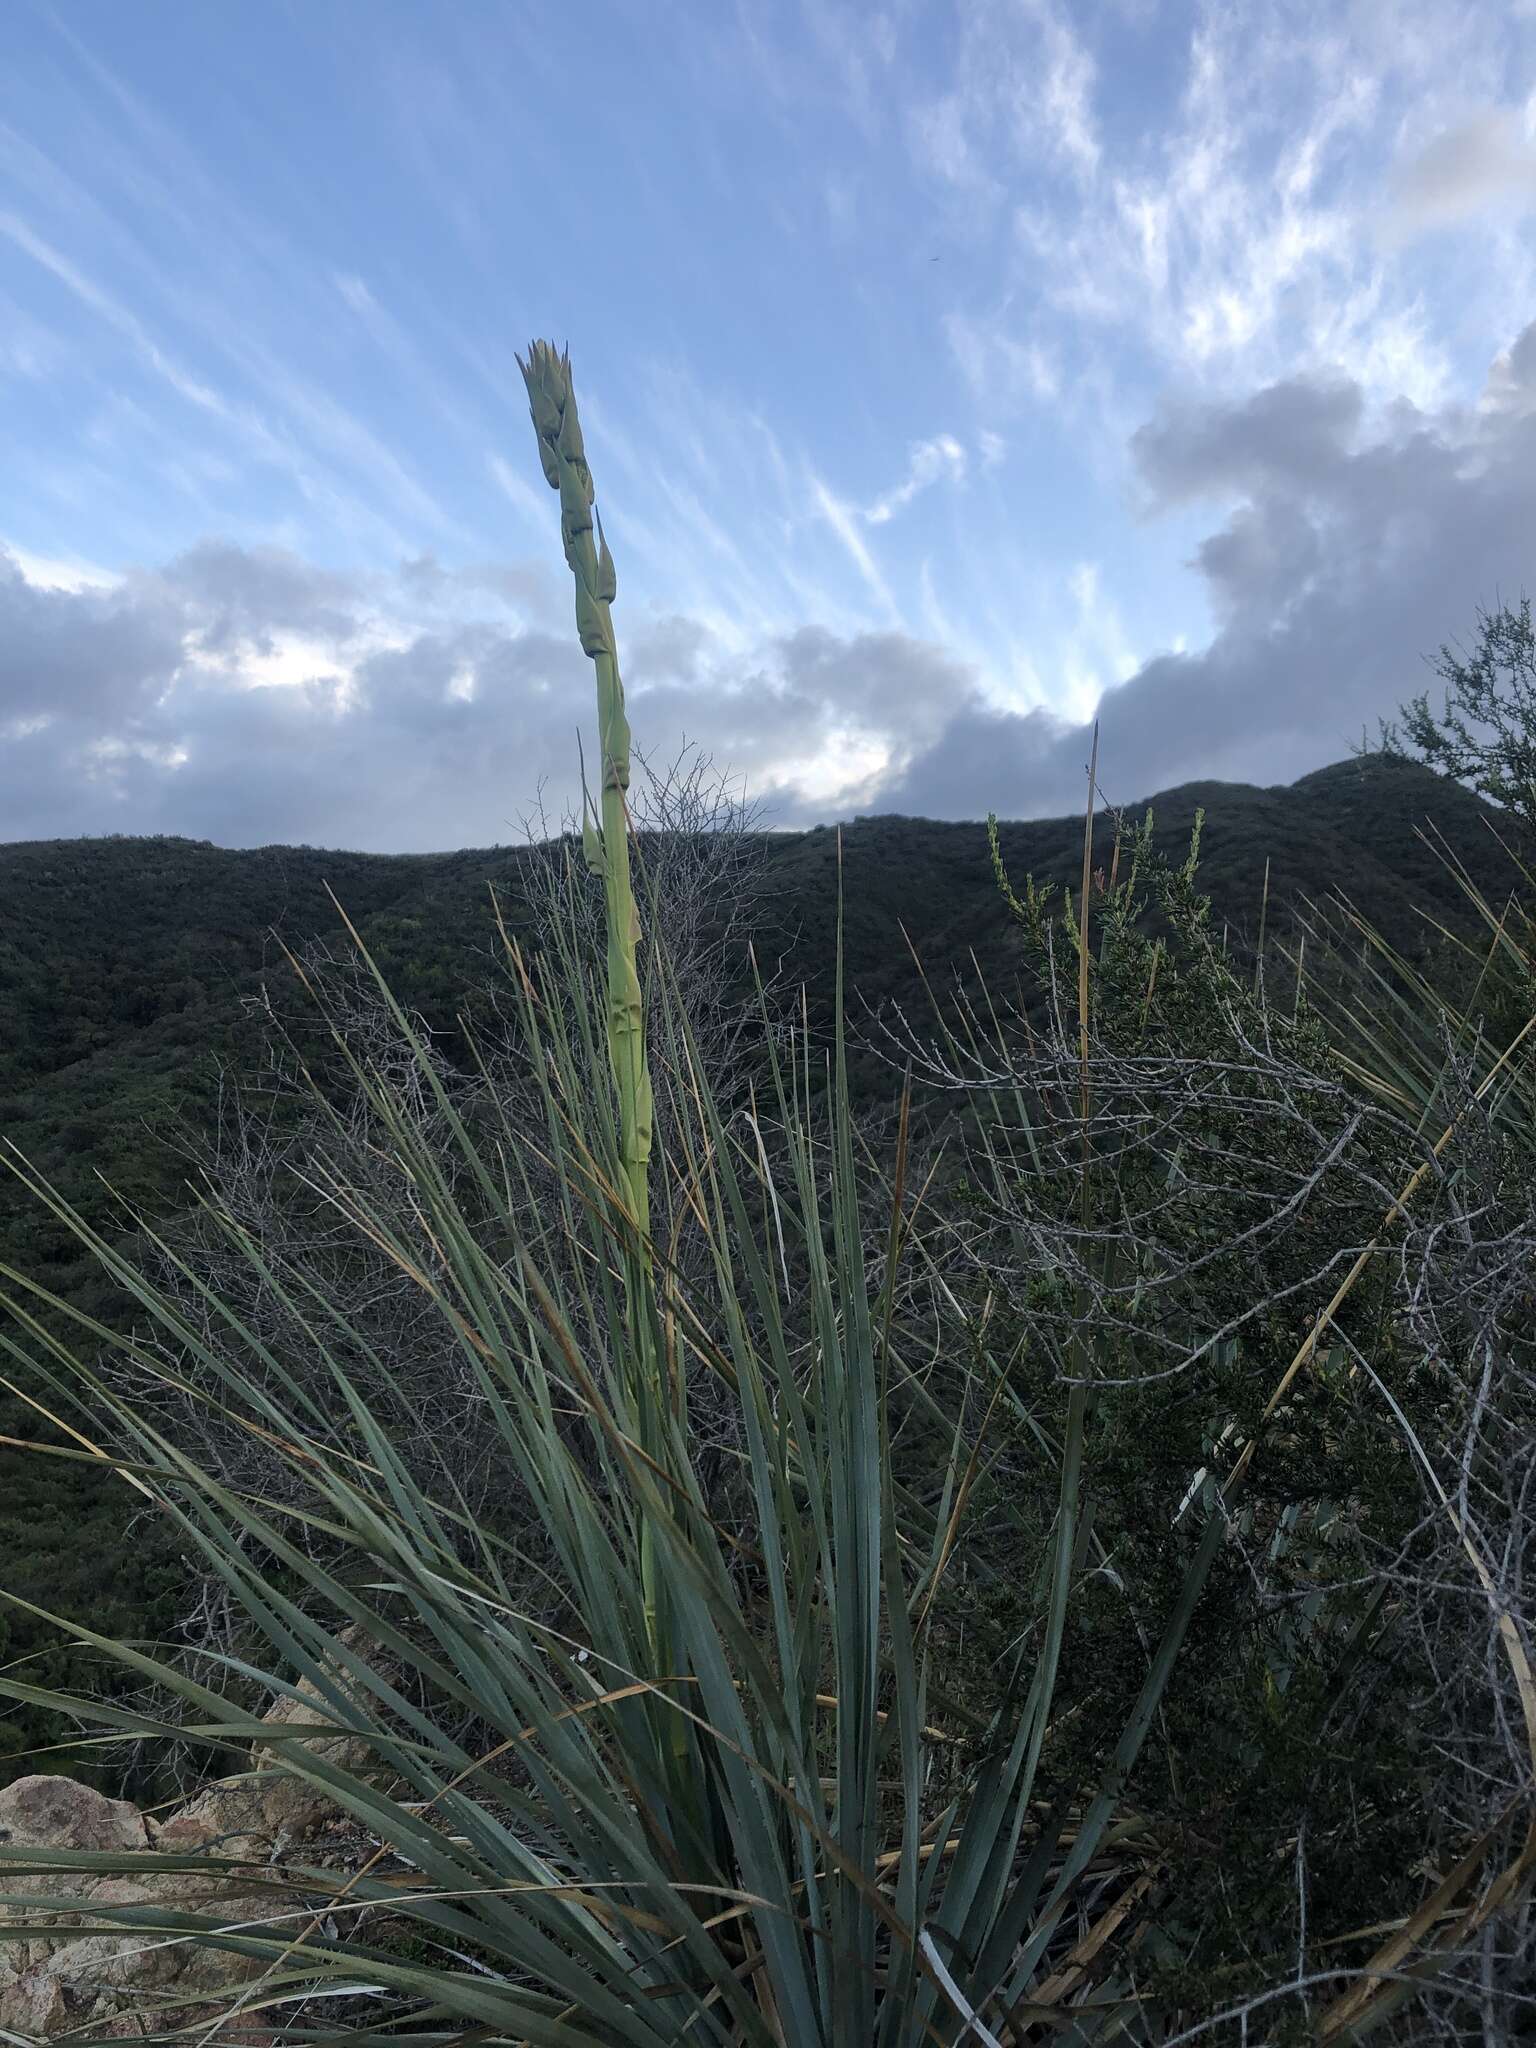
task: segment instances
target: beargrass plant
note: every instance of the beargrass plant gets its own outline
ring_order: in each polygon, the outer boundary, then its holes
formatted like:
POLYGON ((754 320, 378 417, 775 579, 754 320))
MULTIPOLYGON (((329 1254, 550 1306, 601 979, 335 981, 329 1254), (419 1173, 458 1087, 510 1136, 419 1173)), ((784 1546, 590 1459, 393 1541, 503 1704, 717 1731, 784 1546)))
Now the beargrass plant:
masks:
MULTIPOLYGON (((75 1716, 90 1747, 195 1740, 226 1756, 232 1775, 288 1774, 323 1794, 372 1847, 342 1871, 281 1840, 259 1869, 218 1854, 45 1852, 0 1845, 5 1938, 115 1936, 119 1958, 181 1942, 228 1963, 222 1992, 122 1994, 143 2042, 210 2041, 260 2027, 269 2041, 477 2043, 523 2048, 997 2048, 1058 2033, 1075 2042, 1168 2039, 1188 2018, 1147 1998, 1134 1943, 1178 1922, 1161 1843, 1126 1799, 1276 1405, 1317 1344, 1305 1339, 1234 1464, 1194 1474, 1167 1511, 1158 1594, 1135 1611, 1136 1668, 1108 1721, 1093 1693, 1063 1697, 1063 1648, 1086 1578, 1103 1579, 1091 1421, 1103 1345, 1092 1326, 1072 1334, 1077 1376, 1060 1428, 1030 1427, 988 1330, 991 1307, 956 1294, 912 1172, 908 1111, 878 1172, 860 1158, 849 1101, 840 974, 828 1086, 812 1045, 766 1038, 754 1113, 723 1110, 657 933, 642 947, 624 801, 628 733, 609 609, 616 581, 594 506, 567 357, 538 342, 523 365, 545 475, 558 491, 582 643, 597 665, 602 788, 586 844, 605 881, 607 1004, 597 1018, 571 996, 591 983, 573 942, 534 960, 504 948, 543 1134, 463 1121, 417 1033, 356 941, 439 1121, 435 1147, 385 1071, 339 1043, 410 1202, 382 1207, 336 1172, 319 1183, 339 1219, 386 1255, 455 1348, 539 1535, 538 1552, 469 1512, 446 1474, 434 1492, 408 1466, 344 1362, 357 1337, 322 1291, 272 1273, 252 1236, 205 1197, 206 1222, 282 1301, 307 1353, 297 1373, 188 1265, 180 1271, 209 1314, 193 1317, 113 1249, 10 1147, 6 1162, 138 1303, 154 1345, 104 1329, 10 1266, 0 1267, 11 1325, 0 1344, 76 1447, 56 1454, 107 1461, 245 1616, 250 1642, 221 1659, 226 1684, 190 1674, 172 1646, 109 1641, 80 1619, 44 1618, 141 1678, 161 1703, 130 1709, 0 1676, 0 1694, 75 1716), (79 1350, 100 1344, 264 1442, 286 1478, 280 1490, 231 1486, 79 1350), (968 1670, 948 1599, 982 1494, 1017 1613, 1005 1655, 968 1670), (725 1474, 706 1481, 683 1395, 708 1382, 733 1449, 725 1474), (692 1217, 709 1254, 685 1276, 652 1216, 692 1217), (659 1149, 650 1133, 653 1063, 685 1113, 659 1149), (1007 1485, 994 1485, 994 1426, 1013 1415, 1007 1485), (310 1712, 275 1731, 256 1717, 271 1698, 310 1712), (915 1419, 929 1448, 920 1485, 902 1443, 915 1419), (649 1050, 640 973, 653 977, 649 1050)), ((1326 2039, 1361 2030, 1416 1932, 1348 2008, 1322 2015, 1326 2039)), ((390 1359, 369 1356, 369 1384, 391 1384, 390 1359)))

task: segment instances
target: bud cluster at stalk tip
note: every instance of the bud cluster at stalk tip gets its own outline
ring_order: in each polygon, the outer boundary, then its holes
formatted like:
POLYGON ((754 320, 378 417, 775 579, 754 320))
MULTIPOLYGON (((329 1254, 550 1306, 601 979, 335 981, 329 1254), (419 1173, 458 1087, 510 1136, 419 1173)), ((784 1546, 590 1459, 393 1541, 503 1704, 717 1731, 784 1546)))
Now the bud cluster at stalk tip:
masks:
POLYGON ((616 570, 598 518, 596 523, 597 545, 593 543, 594 491, 573 394, 568 352, 557 352, 551 344, 537 340, 530 345, 528 359, 517 358, 527 388, 545 480, 560 493, 562 538, 567 561, 575 579, 576 618, 580 643, 590 658, 617 654, 608 608, 616 596, 616 570))

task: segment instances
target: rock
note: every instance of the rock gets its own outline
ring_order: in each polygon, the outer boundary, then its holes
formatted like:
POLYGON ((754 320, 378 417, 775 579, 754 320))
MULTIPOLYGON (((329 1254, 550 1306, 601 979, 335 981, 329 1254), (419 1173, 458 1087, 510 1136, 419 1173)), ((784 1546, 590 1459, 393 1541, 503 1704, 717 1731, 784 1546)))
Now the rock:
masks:
POLYGON ((35 1775, 18 1780, 0 1792, 0 1844, 88 1850, 132 1850, 148 1846, 148 1836, 143 1816, 129 1802, 110 1799, 88 1786, 63 1777, 35 1775))
MULTIPOLYGON (((153 1849, 278 1874, 277 1860, 289 1842, 311 1836, 340 1817, 323 1792, 289 1769, 284 1746, 261 1745, 252 1754, 252 1774, 210 1784, 162 1821, 67 1778, 31 1775, 0 1791, 0 1848, 79 1849, 131 1855, 153 1849)), ((136 1932, 43 1934, 23 1940, 0 1940, 0 2037, 45 2042, 88 2028, 96 2040, 138 2040, 172 2001, 209 1994, 208 2004, 174 2006, 175 2022, 211 2024, 227 2006, 230 1992, 265 1966, 257 1961, 191 1943, 161 1944, 155 1935, 136 1932)), ((273 1890, 241 1893, 239 1871, 211 1867, 206 1875, 193 1871, 96 1876, 71 1871, 11 1881, 0 1870, 0 1886, 75 1905, 76 1912, 54 1907, 52 1916, 67 1927, 98 1909, 157 1903, 183 1912, 217 1911, 225 1923, 264 1919, 282 1910, 282 1898, 273 1890)), ((264 1718, 275 1730, 330 1718, 317 1693, 306 1684, 301 1699, 281 1699, 264 1718)), ((317 1754, 357 1771, 369 1762, 368 1744, 340 1732, 312 1740, 317 1754)), ((249 2030, 220 2030, 218 2040, 230 2048, 270 2048, 269 2031, 257 2023, 249 2030)), ((38 1911, 0 1907, 0 1920, 38 1920, 38 1911)), ((303 1918, 281 1923, 287 1932, 298 1932, 303 1918)))
POLYGON ((251 1778, 237 1778, 208 1785, 163 1822, 149 1821, 150 1837, 155 1847, 174 1853, 202 1853, 222 1859, 266 1863, 273 1850, 272 1832, 264 1817, 259 1785, 251 1778))
MULTIPOLYGON (((10 1849, 46 1848, 131 1852, 146 1849, 149 1839, 144 1819, 131 1803, 108 1798, 89 1787, 66 1778, 36 1775, 18 1780, 0 1792, 0 1846, 10 1849)), ((46 1967, 60 1946, 54 1938, 40 1935, 36 1939, 0 1942, 0 2024, 47 2038, 78 2015, 69 2005, 63 1983, 46 1967)), ((16 1879, 6 1885, 42 1899, 69 1899, 89 1892, 91 1879, 71 1871, 16 1879)), ((6 1919, 22 1917, 11 1909, 0 1909, 6 1919)))
MULTIPOLYGON (((322 1788, 287 1770, 281 1750, 263 1745, 253 1753, 253 1764, 266 1775, 259 1792, 261 1811, 269 1831, 287 1840, 308 1837, 336 1816, 336 1804, 322 1788)), ((328 1722, 331 1717, 316 1688, 307 1680, 300 1685, 301 1699, 282 1698, 262 1718, 276 1729, 292 1724, 328 1722)), ((302 1746, 332 1765, 358 1774, 365 1770, 370 1760, 369 1744, 354 1735, 338 1734, 335 1738, 311 1737, 302 1746)))

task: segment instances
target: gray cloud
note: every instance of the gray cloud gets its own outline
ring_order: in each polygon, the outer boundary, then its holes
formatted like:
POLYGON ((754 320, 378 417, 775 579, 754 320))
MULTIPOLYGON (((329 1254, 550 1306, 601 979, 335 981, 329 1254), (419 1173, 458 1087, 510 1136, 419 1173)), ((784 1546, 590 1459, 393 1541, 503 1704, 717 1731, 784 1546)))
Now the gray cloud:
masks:
MULTIPOLYGON (((555 813, 574 797, 578 734, 591 757, 591 671, 572 633, 568 590, 536 563, 449 569, 422 555, 381 576, 343 577, 283 552, 210 540, 113 588, 41 589, 0 549, 0 831, 9 838, 168 830, 241 846, 288 840, 375 850, 423 850, 514 839, 544 786, 555 813), (267 687, 258 656, 294 658, 314 679, 267 687)), ((1426 680, 1421 657, 1470 629, 1477 606, 1517 595, 1529 577, 1536 530, 1536 324, 1496 360, 1477 406, 1371 411, 1358 387, 1344 379, 1289 379, 1235 401, 1170 401, 1131 439, 1146 515, 1210 503, 1210 527, 1192 554, 1218 626, 1202 652, 1160 654, 1103 697, 1101 771, 1110 797, 1129 802, 1186 779, 1220 776, 1277 784, 1331 760, 1426 680)), ((719 623, 686 614, 621 615, 621 635, 637 732, 659 760, 688 738, 744 779, 785 824, 886 809, 948 817, 1056 813, 1081 801, 1088 729, 997 708, 976 672, 939 646, 896 631, 841 634, 810 624, 742 651, 719 623)))
POLYGON ((150 590, 86 590, 74 593, 31 585, 14 559, 0 547, 0 720, 105 716, 120 707, 136 705, 162 684, 180 657, 183 622, 178 606, 166 595, 150 590))
POLYGON ((356 627, 357 588, 351 580, 315 567, 288 550, 272 546, 244 547, 209 539, 176 557, 153 578, 197 620, 203 647, 210 652, 230 651, 244 640, 263 656, 273 652, 273 633, 289 631, 335 639, 348 639, 356 627))
POLYGON ((1399 234, 1452 226, 1491 206, 1513 204, 1524 209, 1536 202, 1536 154, 1512 112, 1491 106, 1437 136, 1398 171, 1393 181, 1391 220, 1399 234))
POLYGON ((549 624, 565 617, 570 608, 570 595, 547 562, 538 558, 512 562, 487 562, 451 569, 444 567, 431 551, 401 562, 394 576, 401 593, 432 607, 455 606, 488 595, 519 615, 549 624))
MULTIPOLYGON (((1428 415, 1402 403, 1367 434, 1362 394, 1351 385, 1290 380, 1238 403, 1170 404, 1132 442, 1149 509, 1215 496, 1232 507, 1194 554, 1220 626, 1201 653, 1158 656, 1101 699, 1101 776, 1112 800, 1133 801, 1184 780, 1216 776, 1276 785, 1340 757, 1353 739, 1426 685, 1423 657, 1471 630, 1477 606, 1514 598, 1531 579, 1536 540, 1536 324, 1495 364, 1482 405, 1428 415)), ((1039 714, 1007 716, 970 701, 958 707, 939 737, 878 789, 871 806, 922 815, 1039 814, 1068 809, 1081 800, 1090 734, 1039 714)))
MULTIPOLYGON (((569 593, 514 565, 447 571, 430 556, 404 561, 391 578, 337 576, 285 552, 208 541, 159 568, 133 570, 115 590, 40 588, 0 549, 0 834, 11 839, 107 831, 172 832, 243 846, 286 840, 370 850, 425 850, 516 838, 545 785, 556 816, 575 794, 579 736, 592 763, 592 673, 574 637, 569 593), (277 655, 311 679, 272 684, 259 665, 277 655), (516 620, 483 616, 487 595, 521 612, 516 620), (453 616, 480 599, 482 616, 453 616), (549 627, 529 619, 558 611, 549 627)), ((907 745, 933 742, 949 709, 976 691, 975 677, 942 650, 893 632, 841 635, 813 626, 766 641, 746 660, 729 653, 709 623, 683 615, 625 621, 626 675, 642 741, 662 760, 686 738, 741 775, 787 818, 804 806, 796 791, 809 771, 835 812, 849 808, 869 778, 868 752, 898 735, 907 745)))
POLYGON ((1365 412, 1363 395, 1357 384, 1343 378, 1296 377, 1266 387, 1240 403, 1220 408, 1189 402, 1170 404, 1132 436, 1131 451, 1152 511, 1234 491, 1289 490, 1304 486, 1348 451, 1365 412))
POLYGON ((1536 322, 1532 322, 1496 360, 1490 370, 1485 398, 1489 408, 1495 412, 1516 415, 1536 410, 1536 322))

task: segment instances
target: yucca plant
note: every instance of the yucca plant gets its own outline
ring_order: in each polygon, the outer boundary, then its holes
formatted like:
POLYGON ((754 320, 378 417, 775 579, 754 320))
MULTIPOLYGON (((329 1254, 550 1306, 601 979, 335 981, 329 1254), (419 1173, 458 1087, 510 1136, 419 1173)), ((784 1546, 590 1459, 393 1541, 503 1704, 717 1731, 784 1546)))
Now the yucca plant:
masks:
MULTIPOLYGON (((1081 1446, 1067 1447, 1041 1655, 1022 1656, 978 1765, 953 1793, 949 1751, 965 1723, 934 1726, 921 1624, 954 1538, 962 1470, 951 1464, 925 1549, 904 1542, 894 1512, 888 1412, 891 1361, 883 1300, 864 1280, 863 1223, 845 1119, 828 1162, 814 1155, 794 1104, 809 1088, 805 1062, 773 1079, 792 1170, 771 1195, 780 1243, 761 1241, 757 1217, 769 1193, 698 1085, 699 1120, 679 1169, 696 1189, 721 1252, 713 1300, 637 1301, 612 1280, 632 1219, 606 1183, 602 1137, 558 1091, 570 1050, 542 1044, 531 998, 529 1036, 549 1083, 550 1143, 594 1259, 553 1280, 519 1249, 502 1257, 467 1233, 436 1161, 396 1118, 399 1165, 416 1190, 422 1238, 390 1249, 460 1338, 556 1556, 564 1609, 557 1624, 527 1615, 515 1554, 418 1488, 337 1369, 334 1402, 354 1425, 347 1451, 316 1447, 332 1418, 263 1394, 74 1216, 65 1217, 187 1358, 186 1386, 264 1431, 308 1493, 308 1506, 281 1519, 230 1493, 48 1340, 25 1303, 43 1292, 10 1272, 13 1314, 50 1361, 60 1406, 110 1410, 125 1476, 148 1490, 244 1608, 273 1661, 244 1675, 291 1699, 305 1681, 369 1759, 350 1769, 304 1748, 302 1719, 280 1739, 287 1767, 324 1789, 381 1847, 373 1866, 343 1882, 292 1857, 262 1873, 275 1925, 222 1927, 217 1914, 77 1902, 91 1924, 158 1940, 194 1937, 269 1966, 241 2008, 274 2019, 322 1983, 368 1985, 415 2038, 447 2040, 472 2021, 493 2041, 958 2041, 978 2002, 1011 2005, 1049 1975, 1054 1939, 1089 1868, 1102 1885, 1115 1788, 1108 1782, 1065 1834, 1045 1830, 1022 1862, 1076 1535, 1081 1446), (636 1308, 652 1319, 647 1342, 725 1378, 736 1392, 743 1444, 738 1534, 698 1485, 676 1417, 650 1418, 660 1456, 643 1455, 630 1413, 636 1308), (665 1578, 677 1660, 661 1669, 636 1561, 647 1530, 665 1578), (798 1255, 808 1276, 809 1340, 801 1353, 778 1268, 798 1255), (583 1356, 572 1334, 595 1310, 575 1290, 605 1294, 610 1357, 583 1356), (365 1937, 369 1921, 414 1922, 425 1957, 365 1937), (297 1536, 309 1521, 326 1527, 344 1562, 321 1565, 297 1536), (482 1732, 474 1749, 454 1732, 467 1715, 482 1732)), ((176 1719, 53 1702, 120 1736, 192 1735, 242 1757, 259 1724, 161 1654, 101 1643, 185 1703, 176 1719)), ((217 1859, 12 1855, 10 1904, 28 1871, 236 1876, 217 1859)), ((463 1145, 515 1246, 518 1202, 464 1133, 463 1145)), ((296 1303, 322 1361, 332 1352, 326 1303, 296 1303)), ((1129 1762, 1157 1694, 1154 1681, 1115 1761, 1129 1762)), ((902 1206, 892 1218, 891 1285, 910 1219, 902 1206)), ((364 1230, 381 1227, 336 1186, 334 1200, 364 1230)), ((1157 1681, 1177 1645, 1176 1614, 1157 1681)))
MULTIPOLYGON (((1043 2026, 1080 2041, 1159 2037, 1123 1944, 1158 1897, 1162 1850, 1123 1799, 1228 1528, 1253 1446, 1223 1488, 1208 1474, 1169 1507, 1170 1597, 1136 1617, 1145 1657, 1121 1719, 1063 1764, 1061 1670, 1070 1609, 1095 1553, 1089 1389, 1074 1390, 1061 1431, 1033 1429, 987 1332, 989 1306, 956 1297, 912 1182, 907 1100, 893 1154, 873 1170, 857 1149, 845 1061, 841 970, 828 1087, 817 1088, 815 1047, 766 1043, 752 1113, 724 1113, 655 933, 643 952, 623 799, 629 741, 610 613, 615 573, 593 506, 567 357, 537 342, 523 366, 545 474, 558 491, 582 643, 597 665, 602 789, 587 843, 607 899, 606 1011, 590 1015, 585 964, 560 947, 533 961, 508 937, 505 958, 544 1129, 534 1158, 521 1127, 466 1127, 422 1043, 356 941, 447 1136, 435 1152, 390 1079, 341 1045, 410 1201, 385 1211, 337 1174, 321 1184, 337 1215, 390 1258, 454 1345, 541 1539, 537 1555, 410 1470, 348 1372, 337 1311, 318 1288, 284 1292, 285 1319, 307 1346, 300 1375, 186 1266, 210 1313, 193 1319, 76 1215, 12 1148, 6 1161, 140 1305, 155 1348, 98 1326, 12 1267, 0 1266, 12 1328, 0 1343, 86 1458, 107 1459, 229 1593, 249 1636, 225 1655, 226 1687, 189 1674, 171 1646, 121 1644, 51 1619, 155 1687, 164 1707, 109 1707, 0 1674, 0 1693, 76 1716, 91 1745, 195 1738, 247 1773, 253 1741, 332 1802, 374 1847, 341 1873, 282 1845, 258 1871, 219 1855, 45 1853, 0 1845, 7 1939, 99 1932, 144 1949, 177 1942, 229 1958, 229 1984, 132 2006, 143 2041, 208 2040, 260 2024, 274 2041, 539 2044, 539 2048, 920 2048, 1022 2042, 1043 2026), (265 1443, 284 1486, 236 1491, 39 1319, 40 1307, 265 1443), (971 1671, 946 1619, 949 1586, 1003 1418, 1012 1417, 1009 1486, 993 1490, 991 1549, 1005 1558, 1017 1623, 998 1667, 971 1671), (709 1382, 731 1427, 725 1479, 705 1484, 682 1390, 709 1382), (652 1212, 693 1217, 709 1251, 691 1281, 651 1229, 652 1212), (667 1152, 651 1156, 651 1062, 685 1109, 667 1152), (274 1733, 254 1716, 271 1696, 318 1710, 274 1733), (239 1913, 184 1896, 207 1879, 237 1887, 239 1913), (656 1032, 646 1048, 641 965, 654 977, 656 1032), (928 1447, 920 1477, 901 1447, 913 1427, 928 1447), (132 1901, 97 1879, 149 1881, 132 1901)), ((205 1217, 266 1286, 285 1289, 248 1232, 209 1202, 205 1217)), ((391 1384, 390 1360, 369 1356, 370 1385, 391 1384)))

